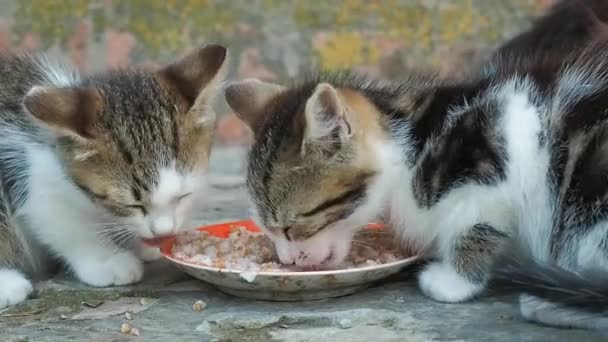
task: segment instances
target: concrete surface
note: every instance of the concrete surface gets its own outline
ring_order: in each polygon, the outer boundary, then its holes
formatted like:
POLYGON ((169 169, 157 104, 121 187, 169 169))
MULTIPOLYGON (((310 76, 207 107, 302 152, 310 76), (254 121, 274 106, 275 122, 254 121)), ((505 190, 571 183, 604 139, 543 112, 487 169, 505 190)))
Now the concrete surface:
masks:
MULTIPOLYGON (((412 275, 416 272, 412 268, 399 276, 355 295, 329 300, 293 303, 279 303, 255 301, 230 297, 193 279, 162 261, 148 265, 146 279, 140 284, 130 287, 95 289, 79 284, 63 274, 38 285, 36 296, 23 304, 0 313, 0 341, 248 341, 495 341, 608 341, 608 336, 580 330, 561 330, 529 324, 519 317, 515 296, 494 293, 474 302, 462 304, 445 304, 437 303, 423 297, 416 288, 412 275), (121 324, 126 322, 140 331, 139 336, 121 334, 121 324), (193 311, 192 306, 199 299, 208 303, 208 307, 200 312, 193 311), (125 311, 131 312, 132 320, 125 318, 125 311)), ((242 187, 243 152, 237 149, 219 148, 214 155, 212 178, 213 186, 206 209, 202 211, 199 221, 203 223, 243 218, 247 216, 242 187)))

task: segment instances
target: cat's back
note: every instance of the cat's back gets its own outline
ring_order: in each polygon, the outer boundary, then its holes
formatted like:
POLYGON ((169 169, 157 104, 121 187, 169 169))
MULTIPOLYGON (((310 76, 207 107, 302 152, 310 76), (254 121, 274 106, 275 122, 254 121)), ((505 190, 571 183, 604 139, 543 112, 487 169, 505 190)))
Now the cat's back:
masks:
POLYGON ((75 84, 78 80, 77 75, 64 64, 59 61, 56 61, 46 56, 20 55, 5 54, 0 56, 0 108, 4 111, 16 109, 20 109, 22 99, 33 86, 67 86, 75 84))
POLYGON ((22 55, 0 54, 0 133, 2 137, 0 143, 12 145, 17 140, 37 140, 36 129, 25 115, 22 108, 22 101, 26 94, 35 86, 55 86, 59 87, 77 84, 78 80, 77 74, 64 64, 46 56, 42 55, 37 56, 24 54, 22 55))
POLYGON ((527 55, 539 51, 545 54, 565 56, 575 49, 583 47, 598 36, 608 33, 608 3, 604 0, 588 0, 584 1, 572 0, 564 0, 558 2, 528 30, 518 35, 504 44, 495 52, 493 56, 510 55, 527 55))

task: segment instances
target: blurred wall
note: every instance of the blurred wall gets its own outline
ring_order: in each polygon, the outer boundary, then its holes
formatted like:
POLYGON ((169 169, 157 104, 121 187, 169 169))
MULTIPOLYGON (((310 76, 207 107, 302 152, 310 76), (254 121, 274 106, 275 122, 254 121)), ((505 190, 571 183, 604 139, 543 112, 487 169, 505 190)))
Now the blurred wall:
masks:
MULTIPOLYGON (((45 52, 65 56, 84 73, 134 64, 153 66, 170 60, 194 45, 206 42, 221 42, 230 48, 231 78, 256 77, 271 81, 278 81, 298 76, 315 69, 331 70, 354 68, 383 77, 395 78, 413 68, 435 69, 444 72, 463 72, 503 40, 526 28, 532 18, 549 6, 555 0, 346 0, 340 1, 282 0, 0 0, 0 52, 45 52)), ((220 123, 220 139, 239 142, 247 139, 247 131, 231 116, 224 116, 220 123)))

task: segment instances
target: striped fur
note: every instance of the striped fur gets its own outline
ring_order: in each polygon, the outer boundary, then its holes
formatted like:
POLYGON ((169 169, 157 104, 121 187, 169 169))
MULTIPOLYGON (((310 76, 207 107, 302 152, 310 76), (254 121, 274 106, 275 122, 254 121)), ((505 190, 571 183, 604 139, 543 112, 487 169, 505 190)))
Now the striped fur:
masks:
POLYGON ((0 56, 0 212, 0 309, 23 300, 32 290, 31 280, 46 276, 55 260, 64 263, 83 282, 96 286, 120 285, 138 281, 142 276, 142 263, 131 248, 135 244, 139 252, 143 240, 174 233, 187 226, 191 208, 202 199, 215 119, 210 106, 222 74, 226 51, 222 46, 211 45, 198 48, 175 62, 155 71, 132 68, 83 77, 59 62, 49 60, 42 56, 0 56))

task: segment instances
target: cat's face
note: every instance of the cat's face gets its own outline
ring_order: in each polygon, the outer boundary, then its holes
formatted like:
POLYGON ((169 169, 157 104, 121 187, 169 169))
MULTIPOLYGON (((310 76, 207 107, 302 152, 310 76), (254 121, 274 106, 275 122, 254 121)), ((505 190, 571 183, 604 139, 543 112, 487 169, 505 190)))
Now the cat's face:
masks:
POLYGON ((195 51, 176 62, 155 72, 139 70, 125 70, 84 79, 78 87, 62 88, 46 88, 36 87, 30 91, 23 103, 31 114, 58 135, 58 145, 68 173, 76 186, 83 190, 108 218, 109 224, 124 228, 145 240, 177 233, 178 229, 186 228, 191 211, 203 194, 207 167, 215 122, 215 115, 210 107, 227 51, 221 46, 206 46, 195 51))
POLYGON ((375 152, 378 141, 384 139, 375 107, 360 94, 352 90, 336 88, 327 83, 311 84, 291 89, 254 80, 247 80, 229 85, 226 91, 227 101, 240 118, 252 128, 256 137, 249 156, 247 185, 252 202, 253 217, 275 243, 279 257, 283 263, 309 267, 333 266, 343 261, 349 251, 354 233, 372 220, 378 213, 381 200, 369 191, 377 180, 380 166, 379 157, 375 152))

